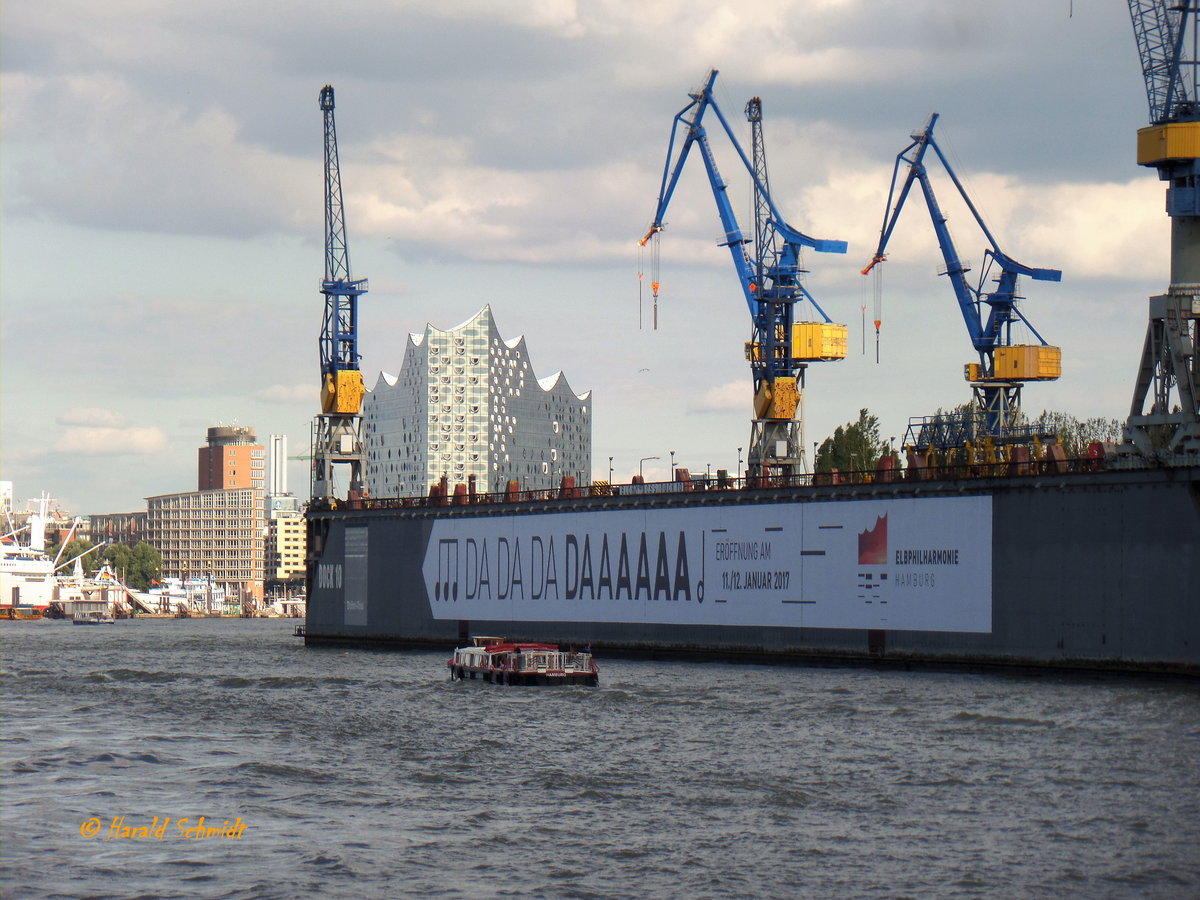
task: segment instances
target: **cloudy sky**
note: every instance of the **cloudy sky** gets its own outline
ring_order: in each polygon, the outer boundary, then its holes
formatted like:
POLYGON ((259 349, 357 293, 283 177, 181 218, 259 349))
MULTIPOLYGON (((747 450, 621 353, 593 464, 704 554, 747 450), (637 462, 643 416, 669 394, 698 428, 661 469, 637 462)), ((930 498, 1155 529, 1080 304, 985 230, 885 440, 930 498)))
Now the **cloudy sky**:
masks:
MULTIPOLYGON (((144 496, 195 489, 197 451, 210 424, 238 424, 288 435, 292 454, 304 455, 319 395, 317 340, 322 310, 322 84, 334 84, 352 272, 371 281, 359 310, 366 382, 399 369, 407 332, 458 324, 489 302, 505 335, 525 334, 539 377, 563 369, 575 391, 594 390, 594 474, 624 481, 647 455, 646 474, 665 476, 669 453, 694 470, 732 468, 749 435, 749 375, 741 350, 750 328, 699 158, 693 157, 674 197, 661 243, 659 330, 639 326, 638 241, 653 214, 672 117, 713 66, 719 105, 741 129, 746 99, 761 96, 772 187, 784 216, 809 235, 849 241, 848 255, 812 254, 807 285, 833 319, 850 325, 850 358, 809 368, 807 398, 809 443, 869 408, 899 440, 909 418, 968 400, 961 366, 974 358, 919 196, 906 207, 885 264, 880 362, 876 365, 869 280, 858 275, 876 243, 895 155, 935 109, 942 142, 1004 249, 1025 264, 1063 269, 1062 284, 1027 283, 1024 310, 1046 340, 1063 347, 1063 379, 1025 388, 1026 411, 1062 410, 1081 418, 1126 416, 1150 295, 1167 287, 1168 255, 1162 185, 1134 162, 1134 135, 1148 115, 1126 4, 1111 0, 655 0, 567 0, 247 3, 222 0, 43 0, 5 5, 2 28, 2 472, 21 499, 47 491, 78 514, 144 509, 144 496)), ((943 181, 937 183, 963 256, 978 266, 985 241, 943 181)), ((741 220, 748 224, 749 183, 722 136, 713 140, 741 220)), ((290 487, 307 496, 307 465, 293 462, 290 487)))

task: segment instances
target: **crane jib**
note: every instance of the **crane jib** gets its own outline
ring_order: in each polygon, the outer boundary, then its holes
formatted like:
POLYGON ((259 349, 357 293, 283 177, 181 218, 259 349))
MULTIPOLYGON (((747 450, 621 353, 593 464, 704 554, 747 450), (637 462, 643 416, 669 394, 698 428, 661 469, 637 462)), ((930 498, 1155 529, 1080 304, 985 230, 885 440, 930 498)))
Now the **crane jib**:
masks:
POLYGON ((656 209, 642 246, 663 231, 666 212, 691 149, 698 146, 721 223, 719 245, 727 248, 753 325, 753 338, 745 344, 745 357, 750 364, 755 391, 750 460, 751 470, 757 474, 795 474, 805 470, 803 423, 796 415, 801 408, 804 371, 809 362, 836 360, 846 356, 846 326, 834 324, 803 286, 802 252, 806 247, 820 253, 846 253, 846 241, 813 238, 786 223, 775 202, 768 183, 762 131, 761 99, 753 98, 745 108, 753 133, 752 157, 748 156, 713 95, 716 70, 710 70, 702 87, 689 94, 691 101, 673 119, 656 209), (754 195, 754 227, 748 235, 739 224, 702 121, 709 108, 716 115, 729 142, 751 179, 754 195))
MULTIPOLYGON (((941 273, 948 277, 974 350, 979 354, 980 362, 966 365, 965 375, 985 416, 988 434, 996 436, 1002 433, 1018 410, 1022 382, 1058 379, 1061 369, 1061 349, 1048 345, 1018 307, 1018 276, 1025 275, 1036 281, 1060 282, 1063 274, 1057 269, 1028 267, 1004 253, 933 135, 939 116, 933 112, 924 129, 911 135, 912 142, 897 155, 878 244, 862 275, 866 275, 886 258, 886 249, 913 184, 917 184, 923 194, 944 263, 941 273), (940 163, 988 243, 977 284, 966 280, 971 268, 963 263, 949 230, 924 161, 929 148, 940 163), (1013 340, 1013 325, 1025 325, 1040 344, 1023 344, 1013 340), (901 164, 908 164, 901 183, 901 164), (994 280, 995 289, 985 289, 994 280)), ((880 319, 880 299, 876 295, 876 320, 880 319)))

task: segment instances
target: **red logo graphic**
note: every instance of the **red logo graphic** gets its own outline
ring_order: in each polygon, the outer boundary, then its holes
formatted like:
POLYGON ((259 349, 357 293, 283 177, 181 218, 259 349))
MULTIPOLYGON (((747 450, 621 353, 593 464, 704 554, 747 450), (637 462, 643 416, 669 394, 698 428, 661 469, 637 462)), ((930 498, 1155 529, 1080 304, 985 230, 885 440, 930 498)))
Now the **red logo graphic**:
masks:
POLYGON ((882 565, 887 563, 887 513, 878 517, 874 527, 858 534, 858 564, 863 565, 882 565))

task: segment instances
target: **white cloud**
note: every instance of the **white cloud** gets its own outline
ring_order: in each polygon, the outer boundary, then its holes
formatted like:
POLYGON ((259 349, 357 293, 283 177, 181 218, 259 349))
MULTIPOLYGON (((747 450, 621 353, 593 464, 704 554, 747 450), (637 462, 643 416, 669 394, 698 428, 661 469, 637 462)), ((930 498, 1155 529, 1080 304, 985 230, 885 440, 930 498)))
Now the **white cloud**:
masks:
POLYGON ((69 222, 92 227, 197 234, 246 235, 287 229, 296 215, 297 189, 312 172, 302 163, 243 140, 240 121, 214 97, 201 104, 181 99, 166 101, 146 95, 145 87, 120 74, 86 75, 19 76, 7 85, 17 104, 3 118, 7 130, 21 129, 27 136, 19 146, 27 153, 23 175, 12 194, 19 208, 34 207, 69 222), (59 141, 53 129, 71 131, 75 140, 59 141))
POLYGON ((730 382, 710 388, 700 395, 692 410, 700 412, 750 411, 752 399, 752 391, 750 377, 730 382))
POLYGON ((272 385, 255 392, 255 398, 267 403, 284 405, 288 404, 301 403, 314 405, 318 402, 319 389, 310 383, 287 386, 283 385, 272 385))
POLYGON ((1169 266, 1169 219, 1163 214, 1165 187, 1152 176, 1145 176, 1124 183, 1071 185, 1058 185, 1048 189, 1024 188, 1021 193, 1039 215, 1039 221, 1028 223, 1025 236, 1028 246, 1042 248, 1055 267, 1063 269, 1065 278, 1162 279, 1165 288, 1169 266))
POLYGON ((60 453, 90 456, 129 455, 141 455, 158 453, 167 447, 166 435, 156 427, 133 427, 127 428, 78 426, 68 428, 54 444, 53 451, 60 453))
POLYGON ((537 0, 508 4, 497 4, 490 0, 458 0, 458 2, 439 5, 439 13, 447 17, 472 21, 482 18, 500 19, 524 28, 546 31, 566 38, 579 38, 587 31, 584 23, 580 21, 580 4, 575 0, 537 0))
MULTIPOLYGON (((1003 251, 1025 265, 1062 269, 1065 282, 1090 278, 1151 279, 1162 276, 1169 267, 1169 221, 1162 211, 1164 187, 1151 176, 1142 175, 1125 182, 1039 184, 1021 180, 1017 175, 986 172, 971 175, 965 187, 1003 251), (1143 248, 1142 252, 1129 253, 1131 247, 1143 248)), ((797 204, 809 209, 809 218, 819 224, 819 235, 848 239, 851 261, 865 266, 878 243, 890 171, 877 166, 856 166, 852 161, 846 170, 805 191, 797 204)), ((886 249, 893 268, 916 266, 925 276, 943 263, 924 198, 913 188, 886 249)), ((987 241, 950 182, 941 172, 931 172, 931 180, 960 255, 970 266, 979 266, 987 241)))
POLYGON ((126 423, 125 417, 116 411, 100 408, 73 408, 60 415, 57 421, 59 425, 112 429, 123 428, 126 423))

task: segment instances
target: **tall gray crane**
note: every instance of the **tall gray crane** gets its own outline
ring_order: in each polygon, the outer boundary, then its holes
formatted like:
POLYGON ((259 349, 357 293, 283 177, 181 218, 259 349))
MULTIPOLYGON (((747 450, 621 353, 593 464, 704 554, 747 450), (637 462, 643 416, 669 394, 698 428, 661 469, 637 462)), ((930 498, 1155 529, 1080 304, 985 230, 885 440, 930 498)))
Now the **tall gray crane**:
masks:
POLYGON ((1200 453, 1200 290, 1200 47, 1197 32, 1197 0, 1128 0, 1148 96, 1150 125, 1138 130, 1137 163, 1157 169, 1160 179, 1167 182, 1166 210, 1171 219, 1171 266, 1168 293, 1149 298, 1149 319, 1126 430, 1126 439, 1143 455, 1170 458, 1182 453, 1200 453))

